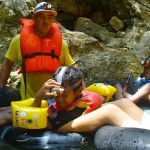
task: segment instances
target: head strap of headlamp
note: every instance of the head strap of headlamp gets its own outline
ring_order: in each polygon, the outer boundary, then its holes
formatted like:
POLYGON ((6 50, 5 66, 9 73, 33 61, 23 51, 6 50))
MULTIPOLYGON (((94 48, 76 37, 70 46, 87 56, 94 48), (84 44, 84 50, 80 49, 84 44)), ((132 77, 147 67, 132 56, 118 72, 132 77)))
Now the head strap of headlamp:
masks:
POLYGON ((78 86, 82 84, 82 80, 80 78, 79 80, 69 86, 65 88, 64 92, 69 92, 67 91, 73 90, 78 87, 78 86))

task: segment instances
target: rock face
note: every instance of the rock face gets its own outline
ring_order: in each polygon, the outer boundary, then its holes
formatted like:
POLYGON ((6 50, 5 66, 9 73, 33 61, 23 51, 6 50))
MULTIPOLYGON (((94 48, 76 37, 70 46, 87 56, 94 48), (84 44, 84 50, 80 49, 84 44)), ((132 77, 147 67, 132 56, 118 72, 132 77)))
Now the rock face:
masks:
MULTIPOLYGON (((58 11, 58 15, 57 20, 62 26, 61 30, 64 38, 68 44, 70 52, 73 57, 83 71, 85 79, 87 85, 91 84, 95 82, 114 81, 121 80, 127 78, 128 74, 132 72, 135 77, 139 76, 143 69, 140 63, 142 59, 150 55, 150 42, 149 38, 150 34, 149 30, 150 26, 149 17, 150 19, 150 2, 147 0, 104 0, 58 0, 51 0, 51 3, 56 7, 58 11)), ((1 30, 0 38, 0 63, 1 63, 8 48, 12 38, 20 32, 20 26, 18 22, 19 18, 30 18, 34 6, 41 0, 11 0, 3 1, 5 0, 0 0, 0 21, 0 32, 1 30)), ((15 66, 14 71, 18 69, 18 66, 15 66)), ((10 78, 9 82, 14 80, 10 78)))

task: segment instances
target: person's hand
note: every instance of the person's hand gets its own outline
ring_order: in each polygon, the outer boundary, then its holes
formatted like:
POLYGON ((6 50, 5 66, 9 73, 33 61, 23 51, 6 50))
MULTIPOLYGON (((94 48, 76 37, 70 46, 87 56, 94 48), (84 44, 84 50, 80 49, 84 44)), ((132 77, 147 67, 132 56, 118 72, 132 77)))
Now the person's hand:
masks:
POLYGON ((56 97, 57 95, 57 93, 52 91, 51 93, 51 89, 56 88, 60 89, 60 83, 59 83, 52 79, 49 79, 48 81, 44 83, 40 90, 37 92, 36 97, 38 99, 42 99, 40 100, 45 99, 49 97, 56 97))
POLYGON ((31 106, 34 107, 40 107, 41 105, 41 101, 51 97, 55 97, 57 96, 57 92, 55 91, 50 91, 54 88, 58 88, 60 91, 61 87, 60 89, 60 83, 59 83, 52 79, 49 79, 49 80, 45 82, 38 92, 37 92, 34 100, 31 106))

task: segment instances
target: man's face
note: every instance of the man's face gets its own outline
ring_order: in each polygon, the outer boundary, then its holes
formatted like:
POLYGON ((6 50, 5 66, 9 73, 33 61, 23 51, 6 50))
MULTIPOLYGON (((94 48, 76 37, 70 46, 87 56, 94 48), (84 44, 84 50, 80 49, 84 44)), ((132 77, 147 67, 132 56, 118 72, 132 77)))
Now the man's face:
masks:
POLYGON ((45 37, 47 36, 52 25, 52 23, 56 22, 55 21, 55 17, 51 12, 47 11, 43 11, 36 13, 33 17, 33 19, 35 23, 35 32, 38 36, 45 37))

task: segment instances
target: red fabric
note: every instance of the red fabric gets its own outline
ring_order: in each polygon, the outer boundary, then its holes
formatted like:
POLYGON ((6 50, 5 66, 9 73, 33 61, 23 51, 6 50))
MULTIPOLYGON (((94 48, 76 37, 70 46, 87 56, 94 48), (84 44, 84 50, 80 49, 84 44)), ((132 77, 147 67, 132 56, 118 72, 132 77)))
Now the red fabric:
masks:
MULTIPOLYGON (((102 103, 102 97, 97 94, 93 92, 87 91, 84 90, 83 92, 83 96, 79 99, 68 105, 63 109, 63 111, 66 110, 66 111, 72 108, 72 107, 76 107, 74 106, 78 107, 78 104, 83 102, 87 103, 86 104, 84 108, 86 108, 86 109, 83 114, 86 114, 91 112, 101 107, 102 103)), ((56 112, 61 111, 62 111, 59 106, 58 106, 56 102, 52 104, 54 105, 53 106, 56 112)), ((48 114, 52 114, 50 107, 49 106, 48 113, 48 114)))

